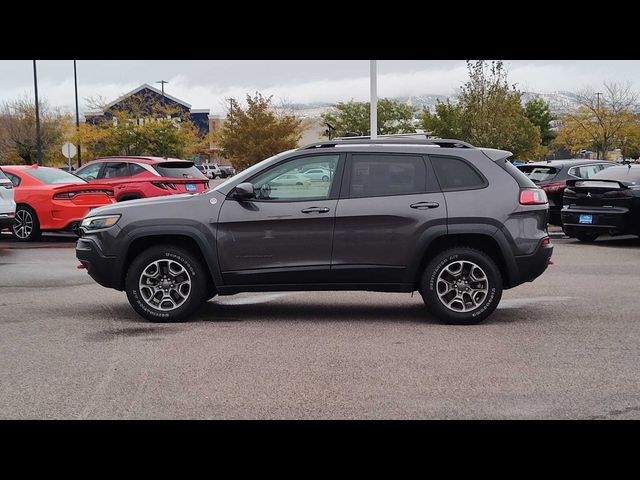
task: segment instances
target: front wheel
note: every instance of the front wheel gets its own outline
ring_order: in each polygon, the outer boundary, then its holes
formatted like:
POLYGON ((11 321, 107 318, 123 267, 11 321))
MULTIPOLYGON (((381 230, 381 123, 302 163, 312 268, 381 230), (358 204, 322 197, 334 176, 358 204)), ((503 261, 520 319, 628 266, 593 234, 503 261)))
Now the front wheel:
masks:
POLYGON ((495 262, 484 252, 468 247, 458 247, 447 250, 436 255, 425 268, 420 285, 420 292, 428 309, 432 314, 445 323, 455 325, 469 325, 479 323, 491 314, 496 308, 501 298, 503 287, 502 275, 495 262))
POLYGON ((125 288, 129 302, 136 312, 143 317, 154 322, 176 322, 184 320, 191 315, 205 302, 208 291, 208 278, 199 258, 183 248, 172 245, 162 245, 149 248, 138 255, 131 264, 127 272, 125 283, 125 288))

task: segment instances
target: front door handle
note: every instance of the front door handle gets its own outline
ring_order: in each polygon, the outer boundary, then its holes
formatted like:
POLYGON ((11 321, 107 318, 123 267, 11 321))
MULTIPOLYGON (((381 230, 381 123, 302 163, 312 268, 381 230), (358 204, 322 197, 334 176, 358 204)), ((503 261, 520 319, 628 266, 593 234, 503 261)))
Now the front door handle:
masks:
POLYGON ((302 213, 308 213, 306 214, 315 213, 326 213, 330 211, 330 209, 326 207, 311 207, 301 210, 302 213))
POLYGON ((410 207, 416 209, 428 209, 440 207, 438 202, 416 202, 418 203, 411 204, 410 207))

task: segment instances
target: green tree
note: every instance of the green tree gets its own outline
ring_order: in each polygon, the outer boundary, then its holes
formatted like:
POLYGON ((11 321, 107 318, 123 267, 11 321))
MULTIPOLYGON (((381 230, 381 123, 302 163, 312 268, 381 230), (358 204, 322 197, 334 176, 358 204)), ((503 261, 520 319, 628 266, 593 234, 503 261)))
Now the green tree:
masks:
POLYGON ((453 137, 479 146, 510 150, 513 154, 515 159, 528 160, 542 157, 540 129, 528 119, 521 101, 521 93, 515 87, 508 84, 506 72, 501 61, 481 61, 467 62, 469 78, 460 91, 455 103, 437 103, 435 115, 424 109, 422 120, 424 129, 442 137, 453 137))
MULTIPOLYGON (((23 164, 28 165, 37 163, 37 144, 36 137, 35 104, 34 100, 26 96, 15 100, 7 102, 0 106, 0 163, 9 164, 23 164)), ((41 142, 44 165, 61 165, 65 160, 61 152, 61 148, 66 133, 71 127, 71 117, 63 113, 58 109, 51 108, 46 100, 40 100, 39 108, 40 112, 41 142)))
POLYGON ((272 103, 272 96, 264 97, 261 93, 257 92, 252 96, 247 93, 246 100, 247 105, 244 109, 236 99, 229 99, 230 106, 224 124, 214 137, 216 144, 222 151, 222 155, 230 160, 235 169, 239 171, 280 152, 296 148, 303 132, 302 120, 296 117, 284 109, 275 107, 272 103))
POLYGON ((549 146, 556 136, 556 133, 551 128, 551 123, 558 118, 551 112, 549 104, 541 98, 536 98, 526 103, 525 108, 525 114, 531 123, 540 129, 541 142, 543 146, 549 146))
POLYGON ((202 137, 197 128, 190 120, 190 115, 172 107, 168 107, 156 102, 151 105, 147 103, 142 107, 134 102, 128 108, 113 112, 113 119, 96 125, 83 124, 78 131, 69 135, 69 139, 82 145, 84 159, 90 160, 99 156, 120 155, 143 155, 182 158, 191 158, 197 153, 205 153, 208 149, 210 136, 202 137))
POLYGON ((631 146, 639 125, 638 117, 636 113, 638 107, 637 96, 632 90, 630 83, 604 83, 603 92, 597 92, 592 88, 585 88, 576 94, 577 108, 565 112, 560 121, 560 129, 554 144, 560 147, 564 147, 574 153, 583 149, 595 150, 598 159, 606 159, 608 151, 617 148, 623 148, 627 142, 627 150, 631 146))
MULTIPOLYGON (((331 133, 333 137, 341 137, 353 132, 361 136, 370 136, 370 102, 351 102, 346 103, 339 103, 334 106, 333 110, 322 115, 322 120, 334 128, 331 133)), ((377 110, 377 134, 382 135, 408 133, 414 133, 413 116, 418 111, 416 107, 387 98, 383 98, 378 101, 377 110)))

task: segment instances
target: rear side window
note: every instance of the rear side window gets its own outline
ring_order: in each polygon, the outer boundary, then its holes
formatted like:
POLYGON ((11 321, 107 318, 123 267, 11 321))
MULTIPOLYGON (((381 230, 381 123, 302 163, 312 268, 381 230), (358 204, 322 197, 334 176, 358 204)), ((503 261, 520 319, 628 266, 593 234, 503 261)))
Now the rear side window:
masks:
POLYGON ((189 162, 165 162, 161 164, 153 165, 153 167, 161 176, 169 178, 185 178, 206 179, 206 177, 196 166, 189 162))
POLYGON ((463 160, 455 157, 434 156, 430 156, 439 183, 442 190, 458 190, 479 189, 486 186, 486 182, 482 176, 469 164, 463 160))
POLYGON ((5 180, 9 178, 6 176, 2 170, 1 168, 0 170, 0 180, 5 180))
POLYGON ((376 196, 399 195, 426 192, 426 168, 422 157, 398 155, 353 155, 351 160, 350 183, 350 197, 365 197, 376 196))
POLYGON ((138 164, 132 163, 130 164, 129 165, 130 171, 130 175, 133 176, 143 173, 147 172, 147 170, 138 164))
POLYGON ((556 167, 546 166, 522 165, 517 167, 516 167, 526 175, 530 179, 535 182, 546 182, 551 180, 558 174, 559 170, 556 167))
POLYGON ((129 176, 129 170, 127 162, 110 162, 105 165, 102 175, 102 178, 106 179, 126 177, 129 176))
POLYGON ((24 172, 45 184, 83 184, 88 182, 72 174, 56 168, 41 168, 26 169, 24 172))

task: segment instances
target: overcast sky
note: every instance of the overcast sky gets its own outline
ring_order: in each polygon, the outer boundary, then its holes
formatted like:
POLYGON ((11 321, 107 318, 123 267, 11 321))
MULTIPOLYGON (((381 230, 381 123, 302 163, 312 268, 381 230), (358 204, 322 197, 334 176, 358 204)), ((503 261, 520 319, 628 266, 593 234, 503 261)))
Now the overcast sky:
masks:
MULTIPOLYGON (((242 97, 248 92, 260 91, 275 98, 297 103, 348 101, 352 99, 358 101, 367 100, 369 93, 369 60, 337 61, 304 60, 296 61, 198 60, 134 61, 79 60, 77 64, 80 110, 85 111, 85 98, 101 96, 110 101, 144 83, 159 87, 155 82, 162 79, 169 81, 165 88, 166 93, 178 98, 198 109, 211 109, 211 113, 223 113, 225 97, 242 97)), ((630 81, 640 90, 640 61, 631 60, 621 61, 544 61, 506 61, 510 81, 518 84, 521 89, 541 93, 560 91, 574 91, 588 85, 599 86, 604 81, 630 81)), ((451 95, 466 80, 466 64, 462 60, 439 61, 378 60, 378 93, 380 97, 431 94, 451 95)), ((74 104, 73 89, 73 64, 71 60, 38 60, 39 94, 51 104, 71 110, 74 104)), ((33 73, 31 60, 0 60, 0 102, 26 95, 33 95, 33 73)))

